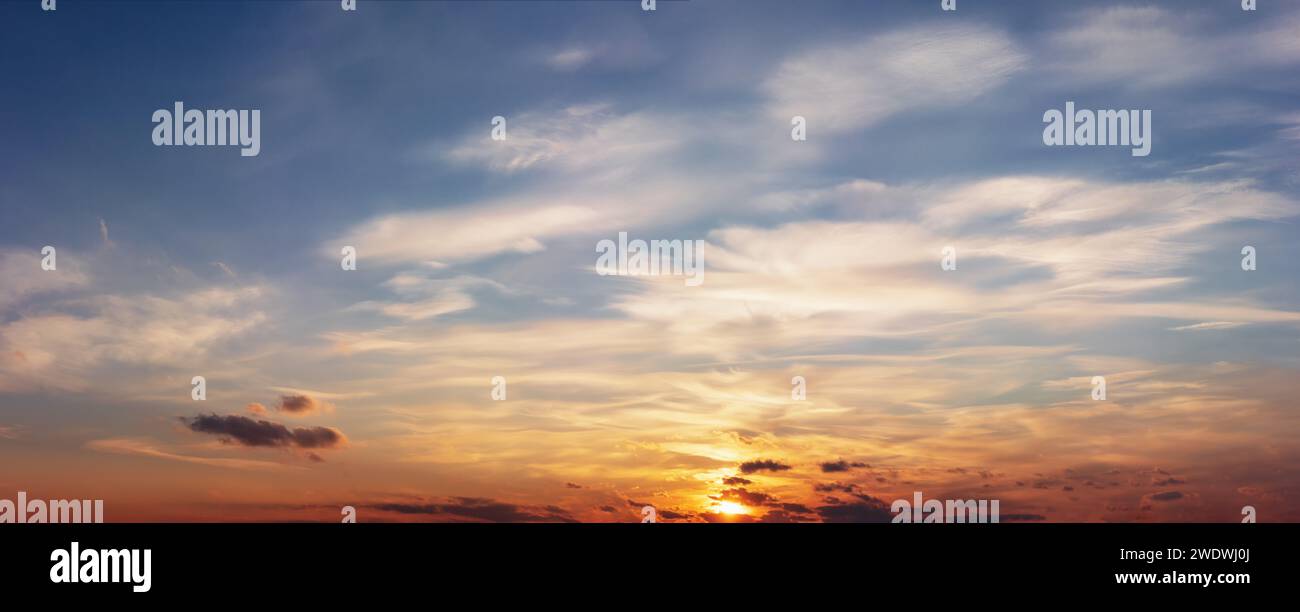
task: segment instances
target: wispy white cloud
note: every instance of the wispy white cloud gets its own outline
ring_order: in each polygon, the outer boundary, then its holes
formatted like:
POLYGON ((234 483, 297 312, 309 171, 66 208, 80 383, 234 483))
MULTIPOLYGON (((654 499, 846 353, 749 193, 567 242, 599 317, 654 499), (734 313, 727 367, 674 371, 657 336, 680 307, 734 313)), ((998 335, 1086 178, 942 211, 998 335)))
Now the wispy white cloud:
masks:
POLYGON ((221 343, 251 330, 266 320, 266 315, 256 309, 264 290, 253 286, 236 289, 210 289, 175 298, 107 295, 72 300, 0 325, 0 391, 29 388, 84 389, 96 378, 107 385, 115 379, 105 368, 115 365, 140 366, 167 366, 187 361, 194 365, 221 343))
POLYGON ((414 321, 420 321, 473 308, 477 304, 469 290, 476 288, 491 288, 502 293, 513 293, 508 287, 489 279, 465 275, 442 279, 431 278, 410 273, 403 273, 392 278, 384 284, 404 299, 400 301, 367 301, 354 305, 356 309, 378 311, 388 316, 414 321))
POLYGON ((32 296, 58 292, 85 286, 90 279, 78 263, 76 255, 68 250, 56 251, 57 269, 48 271, 41 268, 42 254, 38 251, 26 251, 14 249, 0 249, 0 276, 4 281, 0 286, 0 310, 32 296))
POLYGON ((550 54, 546 59, 546 63, 554 69, 562 71, 570 71, 575 70, 585 65, 592 60, 595 54, 591 49, 582 47, 571 47, 550 54))
POLYGON ((305 468, 271 461, 218 457, 209 457, 184 454, 162 449, 155 441, 127 438, 93 439, 86 443, 86 448, 99 452, 134 455, 216 467, 244 470, 300 470, 305 468))
POLYGON ((978 26, 929 26, 878 34, 861 41, 832 44, 802 53, 784 61, 761 87, 769 100, 769 115, 787 122, 795 115, 807 117, 810 130, 840 132, 864 128, 900 112, 917 109, 933 109, 962 104, 1001 86, 1012 76, 1026 68, 1029 56, 1008 36, 1000 31, 978 26))
POLYGON ((653 156, 666 154, 682 142, 682 125, 674 126, 669 116, 640 113, 618 114, 607 104, 573 105, 555 112, 531 111, 506 117, 506 139, 492 140, 490 124, 467 135, 461 141, 450 146, 435 144, 425 150, 451 163, 482 165, 494 171, 509 173, 540 167, 550 167, 568 172, 591 171, 596 167, 611 168, 628 164, 635 166, 653 156))
POLYGON ((1211 322, 1204 322, 1174 327, 1169 329, 1172 331, 1194 331, 1203 330, 1226 329, 1230 329, 1242 326, 1248 324, 1241 322, 1215 321, 1211 322))
POLYGON ((529 206, 525 203, 499 202, 485 206, 389 214, 363 223, 332 242, 326 253, 329 258, 337 257, 333 244, 348 244, 356 247, 363 266, 366 262, 427 264, 437 266, 472 260, 500 253, 534 253, 545 249, 542 238, 585 230, 597 216, 596 202, 563 203, 557 198, 553 203, 535 202, 536 206, 529 206))
POLYGON ((109 237, 109 230, 106 221, 101 217, 99 220, 99 229, 102 242, 104 246, 109 247, 115 246, 109 237))
POLYGON ((1042 68, 1045 74, 1055 74, 1084 85, 1117 84, 1138 89, 1151 89, 1197 83, 1206 85, 1244 72, 1249 68, 1285 66, 1300 62, 1300 45, 1294 36, 1300 21, 1292 14, 1273 19, 1258 19, 1258 23, 1241 29, 1224 30, 1213 27, 1219 17, 1210 17, 1203 13, 1178 11, 1152 6, 1116 6, 1086 9, 1072 13, 1069 23, 1047 38, 1046 60, 1042 68))
POLYGON ((614 307, 627 316, 664 325, 668 335, 691 338, 691 351, 714 351, 719 359, 823 344, 844 339, 847 328, 859 334, 892 335, 898 331, 951 339, 960 337, 958 324, 975 334, 986 321, 1008 320, 1043 331, 1074 326, 1106 326, 1125 319, 1154 317, 1290 324, 1300 321, 1300 314, 1235 296, 1152 299, 1160 293, 1186 284, 1178 274, 1198 255, 1214 248, 1202 230, 1237 219, 1276 220, 1300 214, 1298 203, 1241 182, 1204 183, 1176 182, 1104 183, 1080 179, 1041 177, 1005 177, 944 187, 904 186, 862 192, 831 190, 849 199, 896 199, 914 204, 914 218, 872 222, 815 220, 793 222, 769 228, 734 226, 712 231, 707 245, 711 269, 704 288, 689 295, 654 279, 644 279, 636 290, 613 298, 614 307), (1002 277, 984 277, 980 260, 997 260, 1000 268, 1026 272, 1009 287, 1002 277), (938 270, 942 248, 955 246, 961 271, 949 275, 938 270))

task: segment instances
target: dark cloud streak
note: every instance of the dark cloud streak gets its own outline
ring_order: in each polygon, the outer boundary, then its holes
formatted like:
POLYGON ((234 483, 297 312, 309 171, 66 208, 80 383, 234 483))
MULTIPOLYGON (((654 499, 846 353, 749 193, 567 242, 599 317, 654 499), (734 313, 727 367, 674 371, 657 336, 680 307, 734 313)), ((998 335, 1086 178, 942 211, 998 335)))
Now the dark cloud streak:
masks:
POLYGON ((237 415, 219 415, 215 414, 201 415, 191 418, 180 417, 182 422, 195 432, 216 435, 225 443, 237 443, 244 446, 255 447, 294 447, 306 449, 333 448, 340 446, 346 442, 346 438, 342 432, 336 429, 318 426, 310 427, 289 428, 279 423, 237 415))
POLYGON ((741 463, 739 467, 740 471, 745 474, 750 474, 762 471, 770 471, 775 472, 789 470, 791 466, 772 460, 763 459, 741 463))

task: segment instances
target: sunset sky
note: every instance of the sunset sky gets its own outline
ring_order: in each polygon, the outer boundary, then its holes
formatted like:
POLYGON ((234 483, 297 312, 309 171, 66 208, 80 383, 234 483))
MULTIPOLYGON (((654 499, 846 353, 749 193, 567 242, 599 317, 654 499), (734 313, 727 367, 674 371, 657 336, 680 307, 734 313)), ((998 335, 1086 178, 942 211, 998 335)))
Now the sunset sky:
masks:
POLYGON ((35 0, 0 4, 0 498, 103 498, 107 521, 338 521, 342 505, 356 506, 359 521, 636 521, 653 504, 661 521, 888 521, 893 499, 1000 499, 1002 521, 1240 521, 1242 506, 1255 506, 1259 522, 1300 521, 1300 168, 1300 3, 1263 0, 1249 13, 1234 0, 973 2, 946 14, 935 0, 661 0, 652 14, 633 2, 372 2, 346 14, 335 2, 63 2, 46 14, 35 0), (178 101, 197 109, 261 109, 261 154, 243 158, 234 147, 154 147, 151 114, 178 101), (1151 109, 1155 142, 1147 158, 1120 147, 1045 147, 1043 113, 1069 102, 1086 109, 1151 109), (597 243, 622 233, 641 239, 704 240, 705 281, 596 274, 597 243), (57 247, 57 271, 40 269, 44 245, 57 247), (489 138, 495 115, 508 119, 507 141, 489 138), (343 245, 357 249, 357 271, 340 269, 343 245), (807 141, 790 139, 794 115, 807 118, 807 141), (207 400, 191 400, 191 377, 206 377, 207 400), (1244 245, 1257 248, 1257 270, 1241 269, 1244 245), (792 377, 807 379, 807 400, 791 399, 792 377), (1093 376, 1106 377, 1107 400, 1093 401, 1093 376), (958 269, 940 269, 944 247, 956 248, 958 269), (507 379, 507 400, 491 399, 495 376, 507 379))

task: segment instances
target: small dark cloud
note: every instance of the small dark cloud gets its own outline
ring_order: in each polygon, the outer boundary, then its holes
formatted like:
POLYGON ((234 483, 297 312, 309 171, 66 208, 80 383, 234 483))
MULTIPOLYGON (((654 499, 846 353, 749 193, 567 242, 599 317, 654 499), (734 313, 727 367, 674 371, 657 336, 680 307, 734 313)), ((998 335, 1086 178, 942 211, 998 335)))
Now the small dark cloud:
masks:
POLYGON ((292 432, 293 445, 303 448, 331 448, 338 445, 344 441, 342 433, 332 428, 316 426, 318 427, 294 428, 292 432))
MULTIPOLYGON (((692 515, 685 513, 675 512, 671 510, 656 507, 656 517, 671 520, 678 520, 689 519, 692 515)), ((630 507, 639 509, 645 506, 655 506, 651 503, 641 502, 629 499, 627 502, 630 507)))
POLYGON ((1156 486, 1172 486, 1185 484, 1187 483, 1183 480, 1177 478, 1171 477, 1169 478, 1156 480, 1152 483, 1156 486))
POLYGON ((764 460, 751 461, 740 464, 739 468, 742 473, 747 474, 763 471, 770 471, 775 472, 789 470, 791 466, 772 460, 764 460))
POLYGON ((863 501, 857 503, 821 506, 817 508, 816 512, 825 523, 888 523, 892 521, 894 516, 885 502, 876 498, 868 496, 860 496, 863 501))
POLYGON ((770 495, 765 493, 752 491, 742 488, 733 488, 724 491, 718 496, 713 498, 722 501, 736 501, 751 506, 761 506, 776 502, 776 499, 770 495))
POLYGON ((556 506, 547 506, 543 508, 535 509, 489 499, 457 497, 444 504, 421 504, 387 503, 370 505, 375 509, 409 515, 447 515, 489 522, 507 523, 518 522, 578 522, 565 510, 556 506))
POLYGON ((808 520, 808 518, 781 510, 773 510, 764 515, 759 522, 764 523, 795 523, 808 520))
POLYGON ((1171 491, 1167 492, 1163 492, 1154 494, 1150 497, 1157 501, 1171 501, 1180 499, 1184 496, 1181 492, 1175 491, 1171 491))
POLYGON ((847 472, 854 468, 862 468, 869 467, 867 464, 859 462, 850 462, 840 459, 840 460, 829 462, 824 462, 820 464, 821 472, 826 473, 847 472))
POLYGON ((607 513, 616 513, 617 511, 616 507, 605 505, 607 506, 602 506, 598 509, 607 513))
POLYGON ((751 480, 741 477, 735 476, 733 477, 727 477, 723 478, 722 483, 729 486, 736 486, 752 484, 751 480))
POLYGON ((857 486, 853 484, 844 484, 835 482, 833 483, 820 483, 814 484, 814 491, 818 492, 827 493, 836 492, 853 493, 857 486))
POLYGON ((285 395, 280 397, 280 402, 276 410, 296 415, 303 415, 315 413, 320 409, 321 405, 312 397, 305 395, 285 395))
POLYGON ((346 437, 339 430, 326 427, 303 427, 291 429, 279 423, 237 415, 201 415, 191 418, 181 417, 181 421, 187 425, 192 431, 216 435, 225 443, 235 443, 252 447, 295 447, 307 449, 339 447, 346 442, 346 437))
POLYGON ((575 489, 580 489, 584 488, 580 485, 575 483, 570 482, 566 482, 565 486, 568 488, 575 489))

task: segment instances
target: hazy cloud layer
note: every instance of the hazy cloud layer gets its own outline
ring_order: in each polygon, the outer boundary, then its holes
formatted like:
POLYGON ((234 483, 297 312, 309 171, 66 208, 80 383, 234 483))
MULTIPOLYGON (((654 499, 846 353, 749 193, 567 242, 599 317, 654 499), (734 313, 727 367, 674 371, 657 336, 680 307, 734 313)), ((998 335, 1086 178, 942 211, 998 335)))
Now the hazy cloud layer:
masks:
MULTIPOLYGON (((882 19, 870 2, 800 7, 800 28, 789 27, 788 14, 722 1, 683 3, 673 28, 627 16, 621 3, 520 3, 501 13, 475 3, 377 3, 355 28, 270 16, 257 30, 196 2, 208 27, 166 61, 206 66, 201 77, 177 74, 166 90, 236 82, 230 96, 265 108, 268 142, 258 158, 192 156, 84 128, 146 115, 156 101, 120 97, 87 109, 42 82, 2 88, 4 106, 33 121, 11 126, 6 151, 43 151, 40 157, 4 155, 0 194, 13 218, 0 231, 0 454, 23 474, 81 499, 76 472, 134 475, 113 503, 125 518, 336 521, 340 502, 389 521, 637 521, 645 504, 663 521, 888 521, 893 499, 1001 499, 1002 521, 1235 521, 1246 504, 1268 507, 1270 520, 1296 520, 1300 422, 1291 406, 1300 342, 1296 225, 1300 212, 1297 84, 1286 76, 1300 60, 1294 8, 1224 18, 1221 3, 1189 2, 1173 6, 994 6, 957 18, 917 7, 882 19), (1071 100, 1084 107, 1153 109, 1153 154, 1136 159, 1125 149, 1042 146, 1042 114, 1071 100), (598 276, 595 244, 622 231, 634 238, 704 241, 704 284, 684 287, 681 277, 598 276), (261 68, 251 81, 244 62, 211 55, 205 42, 244 35, 261 68), (125 143, 108 174, 67 170, 101 167, 102 139, 125 143), (58 246, 58 271, 40 270, 42 245, 58 246), (26 449, 39 447, 67 470, 42 469, 26 449), (792 116, 808 119, 808 141, 790 140, 792 116), (340 269, 342 247, 356 247, 358 269, 340 269), (1258 249, 1258 270, 1241 269, 1244 246, 1258 249), (1093 376, 1106 377, 1107 401, 1092 400, 1093 376), (495 115, 507 117, 507 139, 490 138, 495 115), (191 399, 192 377, 206 377, 207 399, 191 399), (793 377, 806 379, 807 399, 792 399, 793 377), (940 269, 945 247, 955 249, 957 270, 940 269), (507 381, 508 399, 492 399, 496 376, 507 381), (533 26, 543 20, 573 24, 562 32, 533 26)), ((165 69, 154 52, 122 34, 141 16, 126 6, 86 43, 85 62, 24 51, 47 42, 24 26, 0 43, 0 66, 97 83, 110 56, 139 66, 114 87, 156 92, 142 77, 165 69)))

